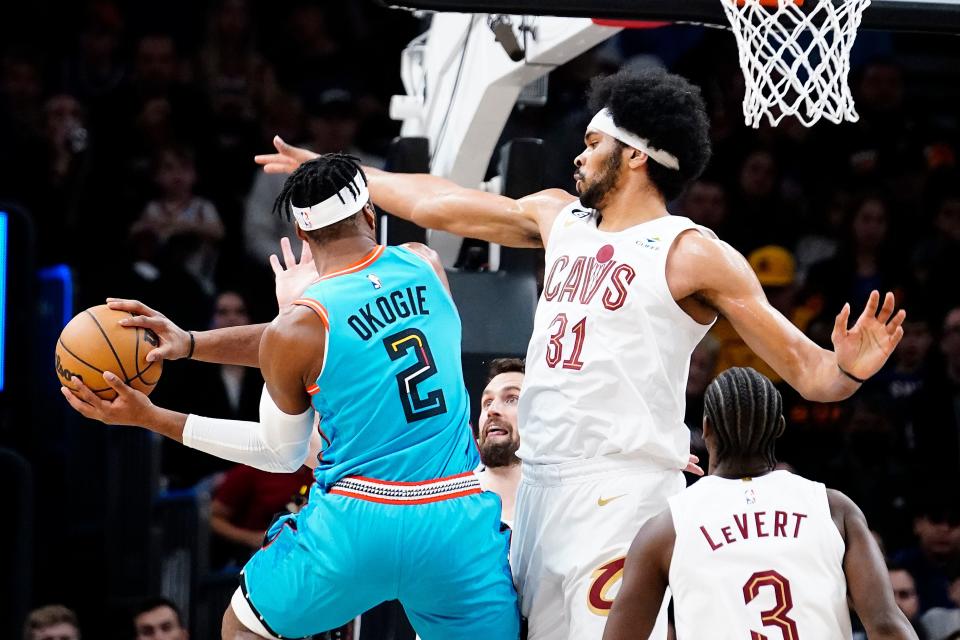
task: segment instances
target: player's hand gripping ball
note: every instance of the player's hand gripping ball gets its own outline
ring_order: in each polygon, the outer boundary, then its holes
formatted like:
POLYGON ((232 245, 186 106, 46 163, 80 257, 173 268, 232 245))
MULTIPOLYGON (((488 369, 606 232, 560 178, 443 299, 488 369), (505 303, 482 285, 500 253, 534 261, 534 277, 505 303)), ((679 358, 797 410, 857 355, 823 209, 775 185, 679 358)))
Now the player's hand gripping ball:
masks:
POLYGON ((162 359, 148 363, 145 356, 160 343, 157 335, 152 330, 136 327, 124 327, 119 324, 120 320, 135 315, 130 313, 111 309, 104 305, 97 305, 77 314, 64 328, 58 340, 55 351, 55 368, 61 384, 70 389, 77 389, 70 377, 79 378, 92 391, 105 400, 113 400, 117 394, 103 379, 103 373, 109 371, 121 378, 126 384, 148 395, 152 392, 160 377, 162 370, 162 359))

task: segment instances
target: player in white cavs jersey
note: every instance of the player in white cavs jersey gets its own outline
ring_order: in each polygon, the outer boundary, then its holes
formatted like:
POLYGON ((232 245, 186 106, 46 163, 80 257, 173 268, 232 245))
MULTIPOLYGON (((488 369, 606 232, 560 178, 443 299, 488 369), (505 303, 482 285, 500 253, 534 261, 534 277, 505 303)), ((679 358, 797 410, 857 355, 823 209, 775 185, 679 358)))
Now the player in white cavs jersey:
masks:
POLYGON ((649 521, 639 532, 626 559, 623 582, 603 636, 604 640, 645 639, 656 623, 659 602, 669 584, 673 596, 678 640, 702 639, 721 640, 780 638, 787 640, 850 640, 852 633, 847 599, 849 595, 870 640, 917 640, 914 630, 895 602, 884 560, 859 508, 843 494, 783 470, 775 471, 775 440, 785 430, 781 396, 769 380, 751 368, 728 369, 709 385, 705 398, 703 436, 709 455, 710 475, 669 500, 669 508, 649 521))
MULTIPOLYGON (((818 347, 769 304, 752 269, 738 252, 686 218, 670 215, 665 206, 702 172, 709 159, 709 123, 699 90, 681 77, 657 71, 623 72, 595 81, 590 102, 597 113, 585 131, 585 150, 575 159, 577 196, 553 188, 518 200, 462 187, 438 176, 367 171, 372 198, 385 210, 424 226, 512 247, 546 247, 545 287, 537 311, 519 410, 523 470, 517 498, 512 564, 532 640, 599 639, 617 588, 624 556, 635 531, 685 485, 681 471, 688 464, 689 432, 683 422, 686 380, 691 352, 720 312, 728 319, 748 345, 804 397, 825 402, 846 398, 883 365, 902 335, 903 312, 894 315, 894 297, 874 294, 854 326, 848 329, 849 305, 840 310, 833 336, 834 352, 818 347)), ((268 172, 287 172, 313 154, 275 140, 278 153, 256 157, 268 172)))

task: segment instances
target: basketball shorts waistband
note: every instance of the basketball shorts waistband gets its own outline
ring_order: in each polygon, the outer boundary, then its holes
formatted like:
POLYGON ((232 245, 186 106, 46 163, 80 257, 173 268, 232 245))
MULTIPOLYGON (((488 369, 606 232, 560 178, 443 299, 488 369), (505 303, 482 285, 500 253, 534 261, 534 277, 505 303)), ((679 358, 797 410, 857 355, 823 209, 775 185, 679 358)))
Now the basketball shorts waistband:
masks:
POLYGON ((410 505, 432 503, 482 493, 482 489, 479 480, 474 472, 467 472, 462 474, 420 482, 398 482, 381 480, 359 476, 349 476, 336 481, 329 490, 329 494, 340 495, 383 504, 410 505))
POLYGON ((579 483, 610 475, 621 475, 625 473, 679 473, 682 469, 666 461, 654 458, 647 454, 612 454, 554 464, 533 464, 525 462, 522 465, 521 483, 539 486, 556 486, 579 483))

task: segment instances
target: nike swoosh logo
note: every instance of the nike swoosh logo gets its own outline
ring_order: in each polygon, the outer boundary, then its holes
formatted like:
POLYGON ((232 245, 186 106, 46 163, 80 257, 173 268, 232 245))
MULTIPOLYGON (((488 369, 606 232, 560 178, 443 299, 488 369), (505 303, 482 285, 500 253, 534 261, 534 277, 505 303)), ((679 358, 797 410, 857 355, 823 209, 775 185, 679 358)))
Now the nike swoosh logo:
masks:
POLYGON ((600 496, 597 501, 598 506, 602 507, 619 498, 623 497, 628 494, 622 494, 609 498, 605 499, 600 496))

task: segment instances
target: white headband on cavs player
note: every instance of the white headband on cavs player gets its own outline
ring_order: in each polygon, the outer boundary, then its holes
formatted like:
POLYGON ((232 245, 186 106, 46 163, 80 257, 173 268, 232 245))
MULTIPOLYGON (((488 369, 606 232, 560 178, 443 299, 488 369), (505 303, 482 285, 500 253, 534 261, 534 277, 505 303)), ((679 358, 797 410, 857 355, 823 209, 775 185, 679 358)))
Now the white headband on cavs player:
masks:
POLYGON ((678 159, 669 152, 651 147, 648 140, 644 139, 633 133, 617 126, 614 121, 612 115, 606 107, 599 111, 588 125, 588 129, 592 129, 611 136, 619 141, 644 153, 650 158, 659 164, 667 168, 678 170, 679 166, 678 159))
POLYGON ((356 196, 349 185, 344 187, 340 191, 321 202, 308 207, 290 206, 298 226, 305 231, 309 231, 325 227, 340 221, 360 211, 369 201, 369 191, 359 171, 353 179, 352 183, 356 196))

